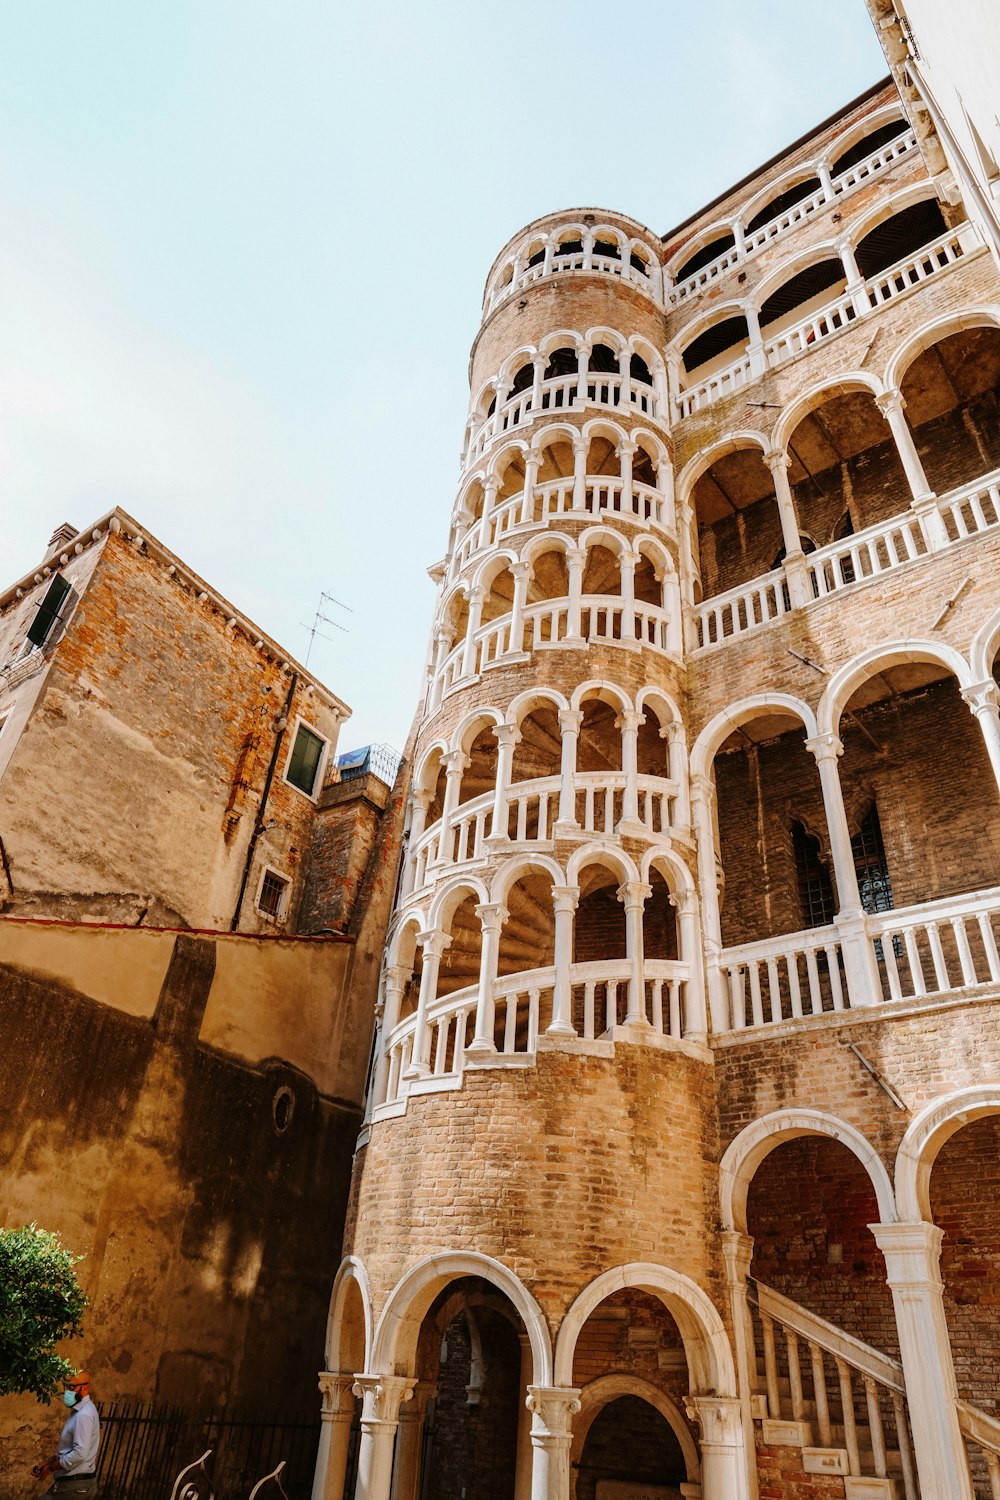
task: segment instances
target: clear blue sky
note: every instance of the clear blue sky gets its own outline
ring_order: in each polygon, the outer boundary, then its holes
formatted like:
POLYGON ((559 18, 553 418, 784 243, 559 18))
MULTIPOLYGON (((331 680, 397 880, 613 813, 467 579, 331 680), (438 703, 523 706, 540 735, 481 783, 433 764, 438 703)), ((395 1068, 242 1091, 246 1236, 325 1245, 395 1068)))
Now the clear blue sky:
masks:
POLYGON ((663 232, 881 77, 886 69, 862 0, 793 0, 536 4, 441 0, 333 5, 330 0, 0 1, 0 555, 4 585, 37 563, 51 530, 65 519, 83 527, 117 502, 301 660, 320 590, 332 592, 354 612, 333 611, 350 632, 315 644, 311 665, 356 710, 342 747, 382 739, 401 747, 415 705, 433 595, 425 571, 444 551, 467 400, 466 370, 485 274, 499 246, 523 223, 554 208, 584 204, 621 209, 663 232))

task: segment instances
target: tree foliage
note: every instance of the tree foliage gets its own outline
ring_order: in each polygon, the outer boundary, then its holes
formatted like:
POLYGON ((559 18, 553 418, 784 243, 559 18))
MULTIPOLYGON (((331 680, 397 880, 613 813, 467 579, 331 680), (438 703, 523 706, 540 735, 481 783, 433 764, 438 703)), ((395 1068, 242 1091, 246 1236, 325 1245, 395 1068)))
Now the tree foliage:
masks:
POLYGON ((74 1373, 75 1367, 54 1350, 59 1341, 82 1334, 82 1316, 88 1300, 78 1283, 74 1267, 83 1259, 63 1248, 57 1236, 32 1223, 17 1229, 0 1229, 0 1395, 32 1392, 41 1403, 50 1400, 58 1387, 74 1373))

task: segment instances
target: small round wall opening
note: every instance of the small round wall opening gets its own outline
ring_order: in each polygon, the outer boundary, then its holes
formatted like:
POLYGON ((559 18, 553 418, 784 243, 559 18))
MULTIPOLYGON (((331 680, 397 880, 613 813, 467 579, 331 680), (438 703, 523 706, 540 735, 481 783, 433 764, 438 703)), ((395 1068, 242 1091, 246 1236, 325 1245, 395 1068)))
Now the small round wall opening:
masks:
POLYGON ((287 1085, 283 1085, 276 1092, 272 1101, 272 1115, 276 1133, 280 1135, 286 1132, 291 1122, 295 1106, 295 1096, 293 1092, 287 1085))

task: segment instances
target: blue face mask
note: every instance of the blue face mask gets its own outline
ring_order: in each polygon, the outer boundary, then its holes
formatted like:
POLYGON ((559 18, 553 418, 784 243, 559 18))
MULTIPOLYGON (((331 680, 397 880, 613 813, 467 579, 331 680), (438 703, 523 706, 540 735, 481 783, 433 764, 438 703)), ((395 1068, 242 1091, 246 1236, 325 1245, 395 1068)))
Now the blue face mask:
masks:
POLYGON ((65 1390, 63 1398, 66 1406, 71 1408, 75 1406, 79 1399, 77 1392, 70 1390, 65 1390))

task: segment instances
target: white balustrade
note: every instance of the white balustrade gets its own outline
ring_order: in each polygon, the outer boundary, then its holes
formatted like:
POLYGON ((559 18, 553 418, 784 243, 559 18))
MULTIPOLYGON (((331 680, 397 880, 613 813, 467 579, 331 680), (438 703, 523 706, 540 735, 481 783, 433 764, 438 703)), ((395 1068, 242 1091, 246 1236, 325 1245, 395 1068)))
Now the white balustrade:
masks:
MULTIPOLYGON (((846 587, 856 585, 929 555, 928 539, 913 512, 903 512, 806 555, 804 562, 812 600, 821 599, 846 587)), ((696 650, 707 649, 781 617, 789 610, 788 590, 783 569, 778 569, 706 600, 695 607, 694 616, 698 637, 696 650)), ((937 499, 936 508, 943 519, 950 546, 1000 526, 1000 469, 937 499)))
POLYGON ((730 1029, 734 1031, 846 1009, 849 1005, 839 935, 833 925, 721 950, 719 967, 728 974, 730 1006, 730 1029))
MULTIPOLYGON (((973 1478, 978 1487, 980 1476, 985 1478, 991 1500, 1000 1500, 1000 1420, 960 1400, 956 1403, 960 1429, 967 1446, 971 1450, 973 1478)), ((976 1495, 981 1492, 977 1486, 976 1495)))
POLYGON ((592 253, 590 267, 585 264, 585 253, 582 249, 578 251, 560 251, 553 255, 550 266, 547 270, 543 258, 536 265, 526 267, 503 286, 495 289, 490 296, 484 309, 484 319, 498 305, 516 292, 532 285, 543 277, 587 270, 615 276, 640 289, 659 303, 653 280, 649 274, 632 265, 627 252, 618 257, 592 253))
MULTIPOLYGON (((966 223, 862 284, 868 310, 859 314, 851 294, 846 293, 765 342, 765 355, 768 368, 776 367, 829 337, 925 280, 943 271, 981 244, 978 232, 972 223, 966 223)), ((741 388, 750 380, 750 356, 744 355, 699 383, 680 392, 677 405, 680 418, 684 418, 741 388)))
POLYGON ((885 1000, 899 1000, 968 989, 1000 982, 1000 955, 997 944, 1000 916, 1000 886, 980 892, 957 896, 868 916, 865 924, 875 950, 885 1000))
POLYGON ((828 197, 820 190, 745 237, 742 244, 742 255, 735 244, 673 288, 670 301, 677 303, 693 295, 735 265, 740 260, 769 244, 778 236, 822 207, 893 164, 901 157, 912 152, 916 145, 916 134, 909 128, 904 133, 840 174, 832 181, 832 196, 828 197))
MULTIPOLYGON (((486 417, 470 440, 465 460, 466 467, 477 462, 493 441, 527 422, 536 414, 533 389, 528 388, 508 398, 503 405, 486 417)), ((580 410, 578 400, 580 380, 576 373, 546 379, 541 386, 540 405, 536 411, 547 412, 580 410)), ((620 373, 590 372, 586 376, 587 404, 616 408, 622 404, 622 379, 620 373)), ((659 420, 658 404, 653 387, 633 378, 628 383, 626 404, 645 416, 659 420)))
POLYGON ((900 1484, 905 1500, 916 1500, 919 1494, 903 1372, 900 1363, 768 1287, 750 1279, 748 1288, 757 1364, 756 1380, 766 1412, 763 1422, 763 1442, 793 1443, 829 1455, 831 1472, 845 1473, 858 1482, 848 1494, 899 1494, 900 1484))

